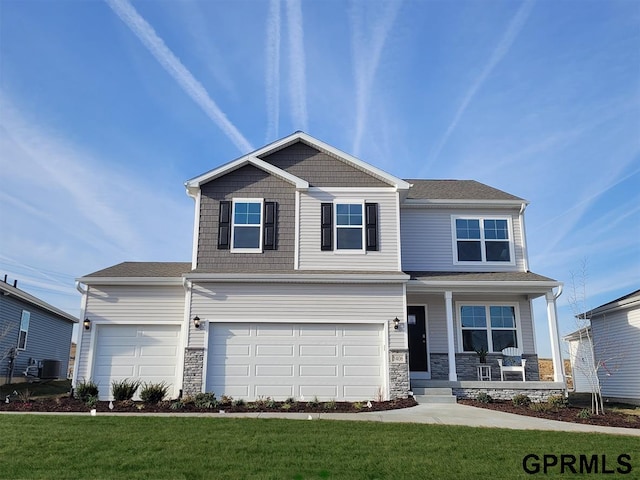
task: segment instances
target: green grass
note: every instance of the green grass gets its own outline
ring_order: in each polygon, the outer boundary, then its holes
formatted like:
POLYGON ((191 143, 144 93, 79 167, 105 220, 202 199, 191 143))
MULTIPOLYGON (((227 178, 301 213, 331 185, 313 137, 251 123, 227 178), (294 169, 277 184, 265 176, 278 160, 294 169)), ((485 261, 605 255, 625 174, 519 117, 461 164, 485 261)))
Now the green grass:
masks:
POLYGON ((28 390, 33 398, 55 396, 69 394, 71 387, 71 380, 57 380, 53 381, 43 381, 30 383, 26 382, 0 385, 0 395, 3 400, 7 394, 13 394, 14 391, 20 392, 28 390))
MULTIPOLYGON (((486 429, 435 425, 385 424, 370 422, 201 418, 193 417, 153 417, 0 415, 0 478, 9 478, 174 479, 216 478, 231 479, 330 479, 475 478, 508 479, 531 478, 522 468, 522 458, 529 453, 544 454, 607 455, 609 462, 614 462, 620 453, 632 454, 633 478, 640 468, 640 438, 592 434, 486 429)), ((561 476, 558 470, 543 477, 561 476)))

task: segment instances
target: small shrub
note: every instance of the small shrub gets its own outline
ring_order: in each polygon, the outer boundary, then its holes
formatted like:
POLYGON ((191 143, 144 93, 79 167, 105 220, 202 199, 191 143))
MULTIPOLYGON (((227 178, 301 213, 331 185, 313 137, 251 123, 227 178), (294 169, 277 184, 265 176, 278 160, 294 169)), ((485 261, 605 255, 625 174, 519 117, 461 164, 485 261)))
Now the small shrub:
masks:
POLYGON ((269 397, 267 397, 265 404, 267 408, 271 408, 269 409, 276 408, 278 406, 276 401, 269 397))
POLYGON ((314 399, 308 402, 307 401, 307 405, 314 408, 319 406, 320 404, 319 400, 318 399, 316 395, 314 398, 314 399))
POLYGON ((325 410, 334 410, 337 408, 337 404, 335 400, 331 400, 327 402, 325 402, 324 406, 325 410))
POLYGON ((280 408, 285 411, 287 411, 291 409, 292 408, 292 404, 290 403, 286 403, 286 402, 282 404, 280 408))
POLYGON ((551 406, 556 409, 565 408, 568 406, 568 400, 562 395, 553 395, 548 398, 547 403, 551 406))
POLYGON ((487 404, 493 402, 493 398, 488 394, 485 392, 479 392, 476 397, 476 401, 487 404))
POLYGON ((185 407, 185 403, 180 399, 177 400, 171 403, 169 408, 172 410, 180 410, 184 408, 185 407))
POLYGON ((591 417, 591 413, 589 410, 589 409, 584 408, 586 409, 582 409, 577 415, 577 417, 583 419, 587 419, 591 417))
POLYGON ((296 403, 296 401, 294 397, 290 397, 285 400, 286 405, 287 404, 288 404, 292 405, 296 403))
POLYGON ((243 399, 239 398, 240 399, 235 399, 232 404, 232 405, 236 407, 240 407, 245 406, 245 402, 243 399))
POLYGON ((556 410, 554 406, 547 402, 534 402, 529 405, 529 408, 534 411, 539 412, 549 412, 555 410, 556 410))
POLYGON ((231 405, 233 402, 233 397, 231 396, 223 395, 220 399, 220 404, 225 405, 231 405))
POLYGON ((358 411, 362 410, 364 407, 364 405, 360 402, 354 402, 352 405, 355 410, 358 411))
POLYGON ((212 409, 218 407, 219 403, 216 398, 215 393, 211 392, 204 393, 198 393, 194 398, 194 404, 197 408, 204 409, 212 409))
POLYGON ((141 382, 137 380, 130 380, 125 378, 125 379, 119 381, 115 380, 111 382, 111 392, 113 397, 115 401, 122 401, 131 400, 135 393, 139 387, 141 382))
POLYGON ((90 380, 83 380, 76 385, 75 392, 75 397, 82 401, 86 403, 89 397, 98 397, 99 391, 97 384, 90 380))
POLYGON ((169 387, 165 382, 155 383, 146 383, 146 382, 142 385, 142 389, 140 395, 141 400, 145 403, 156 404, 160 402, 164 399, 167 394, 169 387))
POLYGON ((523 394, 516 394, 512 399, 512 404, 515 406, 527 406, 531 404, 531 400, 527 395, 523 394))
POLYGON ((24 403, 28 403, 32 400, 32 396, 31 392, 27 389, 26 389, 19 392, 18 392, 17 396, 18 400, 24 403))
POLYGON ((85 405, 90 408, 95 408, 98 402, 98 396, 96 395, 88 395, 84 401, 85 405))

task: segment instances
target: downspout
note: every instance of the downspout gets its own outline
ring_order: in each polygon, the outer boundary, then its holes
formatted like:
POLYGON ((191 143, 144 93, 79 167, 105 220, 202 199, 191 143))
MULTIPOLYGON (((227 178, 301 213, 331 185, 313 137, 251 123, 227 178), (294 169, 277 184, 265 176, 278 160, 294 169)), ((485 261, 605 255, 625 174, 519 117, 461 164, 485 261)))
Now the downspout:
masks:
POLYGON ((522 243, 523 255, 524 271, 527 272, 529 271, 529 264, 528 251, 526 241, 526 234, 524 218, 524 213, 527 203, 523 202, 520 209, 519 214, 519 220, 521 229, 522 243))

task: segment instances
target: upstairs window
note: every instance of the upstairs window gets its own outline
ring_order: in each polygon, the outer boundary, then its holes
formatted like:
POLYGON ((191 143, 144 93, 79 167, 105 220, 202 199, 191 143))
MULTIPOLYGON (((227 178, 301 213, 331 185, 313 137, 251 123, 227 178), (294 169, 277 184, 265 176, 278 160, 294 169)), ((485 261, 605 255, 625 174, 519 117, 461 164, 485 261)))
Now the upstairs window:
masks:
POLYGON ((363 204, 342 204, 338 203, 336 206, 336 246, 337 250, 363 250, 363 204))
POLYGON ((30 312, 23 310, 21 318, 17 349, 21 350, 26 349, 30 318, 30 312))
POLYGON ((252 251, 259 252, 263 249, 261 248, 262 228, 262 199, 234 199, 233 204, 233 221, 231 237, 232 251, 252 251))
POLYGON ((462 342, 462 351, 471 352, 483 349, 490 352, 499 352, 508 347, 518 347, 518 334, 516 326, 516 306, 504 305, 461 305, 459 310, 462 342))
POLYGON ((453 217, 453 224, 455 244, 456 263, 463 262, 513 263, 511 226, 508 218, 469 218, 453 217))
POLYGON ((379 247, 378 240, 378 204, 353 201, 347 202, 336 201, 332 203, 321 203, 321 209, 320 242, 322 251, 338 251, 355 253, 369 251, 378 251, 379 247))

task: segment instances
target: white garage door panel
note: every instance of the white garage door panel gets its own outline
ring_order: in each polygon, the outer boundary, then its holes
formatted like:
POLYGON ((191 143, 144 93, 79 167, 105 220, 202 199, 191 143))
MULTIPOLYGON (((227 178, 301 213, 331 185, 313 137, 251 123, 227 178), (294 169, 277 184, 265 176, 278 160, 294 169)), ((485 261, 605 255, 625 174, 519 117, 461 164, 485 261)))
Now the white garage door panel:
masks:
POLYGON ((271 397, 277 400, 303 396, 310 400, 316 397, 321 400, 359 400, 375 398, 384 384, 383 351, 383 326, 373 324, 343 325, 329 324, 262 324, 210 324, 206 389, 220 395, 226 395, 251 400, 261 397, 271 397))
POLYGON ((96 332, 96 345, 92 378, 98 384, 101 399, 111 399, 111 382, 127 378, 143 382, 154 383, 164 382, 170 385, 168 396, 176 397, 178 389, 178 358, 180 330, 180 325, 156 325, 152 326, 128 325, 98 325, 96 332))

